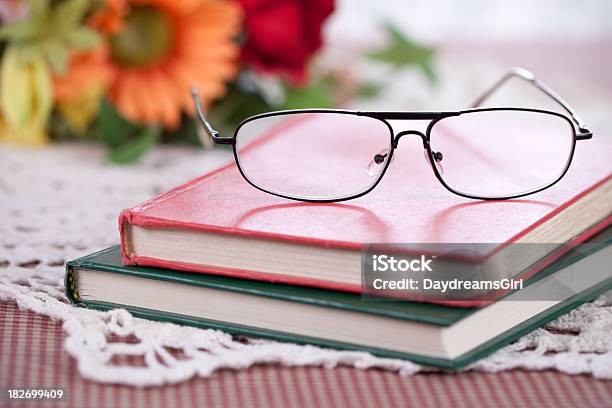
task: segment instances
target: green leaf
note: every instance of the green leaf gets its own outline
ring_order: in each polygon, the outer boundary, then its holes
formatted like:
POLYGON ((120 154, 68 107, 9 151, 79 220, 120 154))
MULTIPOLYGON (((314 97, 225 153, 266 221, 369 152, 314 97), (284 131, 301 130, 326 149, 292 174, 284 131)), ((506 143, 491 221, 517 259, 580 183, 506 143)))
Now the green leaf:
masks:
POLYGON ((69 55, 68 50, 66 47, 54 40, 50 40, 43 44, 43 52, 49 63, 54 73, 61 75, 64 74, 67 68, 69 55))
POLYGON ((367 82, 360 84, 358 91, 358 95, 363 98, 373 98, 379 95, 382 89, 380 85, 372 82, 367 82))
POLYGON ((251 116, 268 111, 272 108, 260 94, 242 91, 236 84, 229 84, 227 92, 225 97, 214 104, 206 113, 210 121, 215 124, 216 130, 220 131, 221 135, 231 135, 238 124, 244 119, 251 116))
POLYGON ((100 36, 96 31, 86 27, 81 27, 73 30, 69 32, 66 36, 66 40, 68 47, 72 48, 76 50, 82 51, 90 49, 96 46, 100 41, 100 36))
POLYGON ((142 130, 142 128, 130 122, 120 115, 108 101, 104 100, 101 104, 99 112, 96 121, 96 126, 99 132, 102 141, 112 148, 115 148, 125 144, 130 138, 134 134, 142 130))
POLYGON ((328 88, 319 83, 315 83, 301 88, 288 88, 286 91, 286 99, 282 106, 283 109, 317 108, 319 107, 324 108, 333 107, 333 99, 328 88))
POLYGON ((437 81, 437 76, 432 64, 430 63, 424 63, 426 64, 421 64, 421 69, 431 84, 435 84, 437 81))
POLYGON ((126 143, 116 147, 109 152, 108 157, 109 160, 115 163, 122 164, 128 164, 133 162, 140 158, 145 153, 158 141, 161 135, 161 128, 156 126, 153 126, 146 128, 135 138, 126 143))
POLYGON ((394 26, 390 23, 386 23, 385 27, 389 37, 389 43, 386 48, 368 54, 369 58, 390 64, 398 68, 414 65, 419 67, 430 81, 433 84, 436 79, 433 65, 434 49, 421 46, 415 43, 410 40, 394 26))
POLYGON ((15 42, 26 41, 34 39, 38 33, 38 29, 35 20, 24 20, 0 27, 0 39, 9 40, 7 41, 15 42))
POLYGON ((200 139, 198 136, 197 127, 196 123, 194 119, 190 117, 185 115, 181 123, 181 125, 177 130, 170 132, 165 132, 163 141, 181 141, 194 146, 202 146, 200 139))
POLYGON ((53 24, 58 28, 64 27, 69 30, 73 27, 79 24, 85 15, 89 8, 90 4, 89 0, 64 0, 53 8, 52 15, 53 24))
POLYGON ((36 18, 47 14, 49 10, 49 4, 50 0, 28 0, 28 3, 30 10, 31 15, 36 18))

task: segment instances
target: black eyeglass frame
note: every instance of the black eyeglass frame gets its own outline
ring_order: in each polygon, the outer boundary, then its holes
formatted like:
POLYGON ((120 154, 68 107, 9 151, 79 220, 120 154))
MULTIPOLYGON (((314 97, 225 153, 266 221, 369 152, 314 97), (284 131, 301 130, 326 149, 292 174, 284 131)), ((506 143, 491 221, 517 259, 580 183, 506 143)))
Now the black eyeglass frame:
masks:
POLYGON ((200 125, 203 132, 213 143, 232 146, 234 158, 241 175, 250 185, 259 190, 280 197, 303 202, 322 203, 340 202, 355 199, 369 193, 380 183, 390 164, 401 137, 407 135, 413 135, 420 136, 434 174, 440 183, 449 191, 460 196, 472 199, 494 201, 513 199, 537 193, 553 186, 565 176, 571 164, 574 154, 577 140, 592 139, 593 133, 584 123, 571 106, 543 82, 539 80, 530 72, 522 68, 514 68, 501 78, 478 98, 468 109, 456 111, 430 112, 374 111, 362 111, 335 109, 298 109, 268 112, 246 118, 236 128, 232 137, 222 137, 207 120, 200 102, 199 94, 196 88, 192 88, 192 95, 200 125), (305 197, 291 196, 265 189, 250 180, 240 164, 237 148, 237 137, 241 127, 248 123, 258 119, 275 116, 290 115, 300 113, 328 113, 364 116, 379 120, 387 126, 390 135, 389 152, 383 157, 385 161, 384 166, 377 178, 365 191, 350 196, 325 199, 316 199, 305 197), (541 187, 518 194, 494 197, 471 195, 456 190, 449 186, 444 180, 435 164, 439 157, 437 152, 433 152, 430 144, 431 138, 431 130, 435 124, 446 118, 469 113, 491 111, 514 111, 531 112, 556 116, 566 120, 573 130, 573 136, 571 150, 565 166, 558 177, 553 181, 541 187), (571 117, 557 112, 542 109, 513 107, 493 107, 479 108, 483 102, 511 78, 517 78, 527 81, 535 86, 559 104, 571 117), (430 120, 425 133, 415 130, 408 130, 395 133, 388 120, 430 120))

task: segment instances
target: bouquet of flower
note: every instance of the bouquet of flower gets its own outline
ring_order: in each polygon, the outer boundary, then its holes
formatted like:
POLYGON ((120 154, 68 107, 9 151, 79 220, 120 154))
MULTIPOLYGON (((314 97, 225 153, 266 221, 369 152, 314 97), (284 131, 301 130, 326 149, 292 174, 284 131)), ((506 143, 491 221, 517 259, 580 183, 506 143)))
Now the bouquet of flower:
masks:
MULTIPOLYGON (((204 105, 215 122, 230 126, 246 116, 272 109, 334 105, 331 80, 323 74, 314 81, 309 74, 308 65, 312 56, 322 45, 321 26, 334 10, 333 0, 0 0, 0 140, 26 144, 41 144, 53 139, 68 138, 95 138, 110 146, 109 158, 117 162, 128 162, 140 156, 147 148, 161 140, 184 140, 198 143, 193 120, 194 108, 190 99, 190 87, 197 86, 204 105)), ((431 72, 427 63, 432 51, 410 43, 396 31, 390 30, 393 34, 391 48, 372 54, 374 58, 393 63, 418 63, 431 72)))

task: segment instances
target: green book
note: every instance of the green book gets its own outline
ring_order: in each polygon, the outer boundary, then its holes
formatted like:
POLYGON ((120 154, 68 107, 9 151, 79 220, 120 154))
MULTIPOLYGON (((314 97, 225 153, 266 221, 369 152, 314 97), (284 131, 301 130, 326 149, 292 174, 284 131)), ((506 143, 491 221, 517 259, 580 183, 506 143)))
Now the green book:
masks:
POLYGON ((230 333, 333 348, 366 351, 379 356, 411 360, 418 363, 456 369, 466 366, 612 287, 612 274, 606 265, 612 257, 611 233, 607 231, 596 240, 597 244, 584 245, 566 254, 527 282, 525 289, 509 294, 503 299, 481 308, 462 308, 406 301, 365 300, 359 295, 325 290, 154 268, 122 266, 119 245, 67 263, 66 296, 76 305, 103 310, 125 308, 138 317, 206 328, 219 329, 230 333))

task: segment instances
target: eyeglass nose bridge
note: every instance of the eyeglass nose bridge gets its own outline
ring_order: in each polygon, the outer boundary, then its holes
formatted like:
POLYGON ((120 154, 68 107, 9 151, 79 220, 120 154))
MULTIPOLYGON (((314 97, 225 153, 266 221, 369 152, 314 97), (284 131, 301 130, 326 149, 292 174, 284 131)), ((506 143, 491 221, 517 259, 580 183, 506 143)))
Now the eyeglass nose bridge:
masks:
POLYGON ((441 163, 443 156, 443 154, 439 152, 432 152, 434 160, 430 160, 428 153, 429 146, 429 142, 425 134, 419 131, 415 130, 407 130, 398 133, 394 138, 393 143, 393 148, 396 149, 398 145, 399 140, 402 136, 409 135, 415 135, 420 136, 423 144, 424 152, 424 157, 427 163, 432 167, 436 167, 439 173, 442 174, 444 173, 443 168, 441 163))
POLYGON ((398 146, 399 141, 403 136, 408 135, 416 135, 421 137, 423 144, 423 148, 427 150, 428 144, 428 142, 426 137, 425 134, 419 131, 415 130, 405 130, 407 131, 402 131, 395 135, 394 139, 393 140, 393 147, 395 150, 398 146))

